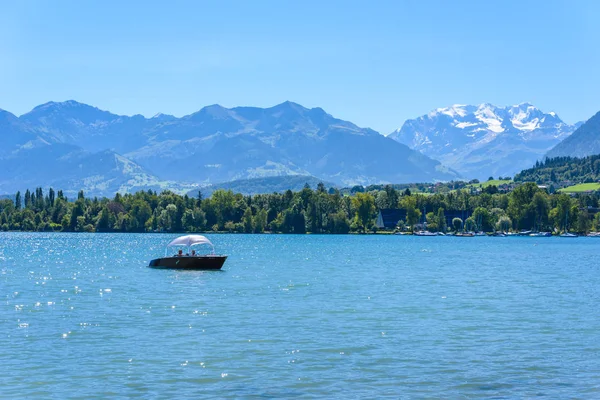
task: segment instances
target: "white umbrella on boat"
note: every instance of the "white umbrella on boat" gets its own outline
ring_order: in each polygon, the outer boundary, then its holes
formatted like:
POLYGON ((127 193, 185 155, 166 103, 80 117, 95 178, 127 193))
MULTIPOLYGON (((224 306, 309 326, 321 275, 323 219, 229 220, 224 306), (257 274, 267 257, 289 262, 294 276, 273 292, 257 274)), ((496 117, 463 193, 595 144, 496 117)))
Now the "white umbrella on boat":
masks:
POLYGON ((206 244, 211 246, 213 254, 214 252, 214 245, 205 236, 201 235, 184 235, 186 236, 181 236, 171 241, 166 247, 177 246, 183 246, 190 247, 196 245, 206 244))

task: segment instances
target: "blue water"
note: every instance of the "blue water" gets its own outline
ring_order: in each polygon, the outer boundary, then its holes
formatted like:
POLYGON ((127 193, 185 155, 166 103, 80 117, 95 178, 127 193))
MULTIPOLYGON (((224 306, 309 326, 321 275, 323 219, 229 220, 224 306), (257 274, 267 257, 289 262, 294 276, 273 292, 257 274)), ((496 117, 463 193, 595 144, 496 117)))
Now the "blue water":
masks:
POLYGON ((145 267, 150 259, 163 254, 165 244, 176 235, 0 233, 0 398, 210 397, 221 398, 380 398, 384 397, 475 398, 516 398, 540 396, 551 398, 600 398, 600 239, 370 236, 212 235, 217 251, 230 254, 222 272, 155 270, 145 267))

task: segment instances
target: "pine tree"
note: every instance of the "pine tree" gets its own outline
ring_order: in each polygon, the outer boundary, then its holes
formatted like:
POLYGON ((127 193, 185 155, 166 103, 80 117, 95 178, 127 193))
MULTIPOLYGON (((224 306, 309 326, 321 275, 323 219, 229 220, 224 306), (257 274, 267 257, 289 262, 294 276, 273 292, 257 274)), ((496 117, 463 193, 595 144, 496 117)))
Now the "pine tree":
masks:
POLYGON ((24 204, 26 209, 31 207, 31 193, 28 188, 25 193, 24 202, 26 203, 24 204))
POLYGON ((247 207, 243 215, 242 219, 244 227, 244 232, 247 233, 253 233, 254 229, 253 219, 252 212, 250 207, 247 207))
POLYGON ((39 188, 36 188, 35 206, 36 210, 42 210, 45 208, 44 205, 44 199, 43 190, 40 186, 39 188))
POLYGON ((22 206, 22 202, 20 190, 19 192, 18 190, 15 196, 15 208, 18 210, 20 210, 22 206))
POLYGON ((55 193, 53 189, 51 188, 50 187, 49 192, 48 199, 49 207, 53 207, 54 206, 55 198, 55 193))

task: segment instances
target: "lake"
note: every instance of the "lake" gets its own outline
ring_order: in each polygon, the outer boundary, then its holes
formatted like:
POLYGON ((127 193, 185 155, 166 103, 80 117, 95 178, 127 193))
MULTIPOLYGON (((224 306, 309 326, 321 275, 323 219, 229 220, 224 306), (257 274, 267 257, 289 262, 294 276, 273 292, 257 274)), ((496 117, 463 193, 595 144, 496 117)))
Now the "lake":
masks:
POLYGON ((230 255, 221 272, 156 270, 145 267, 150 259, 164 255, 164 245, 178 235, 136 234, 0 233, 0 365, 0 398, 208 397, 223 398, 370 398, 427 397, 431 398, 600 397, 600 238, 472 238, 366 235, 208 235, 220 252, 230 255))

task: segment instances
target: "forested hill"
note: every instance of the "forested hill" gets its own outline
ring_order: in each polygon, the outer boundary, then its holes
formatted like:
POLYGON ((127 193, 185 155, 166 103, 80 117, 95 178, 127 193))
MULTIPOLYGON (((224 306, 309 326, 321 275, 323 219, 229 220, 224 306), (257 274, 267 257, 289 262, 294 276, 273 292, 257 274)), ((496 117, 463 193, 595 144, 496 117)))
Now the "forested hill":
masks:
POLYGON ((333 182, 325 182, 313 176, 307 175, 286 175, 284 176, 278 176, 248 179, 238 180, 214 184, 189 191, 188 195, 192 197, 197 197, 199 191, 201 191, 203 196, 209 196, 215 191, 219 189, 230 190, 236 193, 240 193, 244 195, 251 195, 271 193, 281 193, 287 190, 300 191, 306 184, 313 188, 322 183, 328 188, 337 187, 333 182))
POLYGON ((582 158, 562 157, 549 158, 542 162, 537 162, 533 168, 524 170, 514 176, 514 182, 535 182, 539 184, 569 182, 569 184, 596 182, 600 181, 600 155, 594 155, 582 158))

